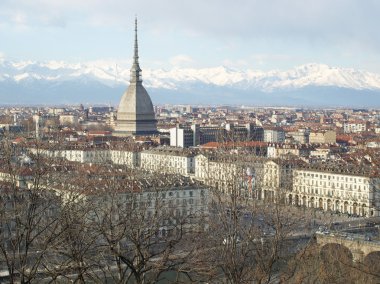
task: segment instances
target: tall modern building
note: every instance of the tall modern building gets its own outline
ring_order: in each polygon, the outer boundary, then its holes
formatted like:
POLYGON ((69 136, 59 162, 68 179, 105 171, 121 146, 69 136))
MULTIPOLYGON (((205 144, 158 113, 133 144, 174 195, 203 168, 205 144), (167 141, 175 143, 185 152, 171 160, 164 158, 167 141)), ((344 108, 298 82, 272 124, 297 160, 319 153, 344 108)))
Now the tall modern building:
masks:
POLYGON ((157 133, 157 123, 151 99, 145 88, 142 86, 141 71, 138 60, 139 59, 138 52, 137 27, 137 18, 135 21, 135 32, 134 51, 133 64, 130 71, 130 84, 127 90, 123 95, 119 104, 115 128, 114 135, 119 136, 142 135, 151 135, 157 133))

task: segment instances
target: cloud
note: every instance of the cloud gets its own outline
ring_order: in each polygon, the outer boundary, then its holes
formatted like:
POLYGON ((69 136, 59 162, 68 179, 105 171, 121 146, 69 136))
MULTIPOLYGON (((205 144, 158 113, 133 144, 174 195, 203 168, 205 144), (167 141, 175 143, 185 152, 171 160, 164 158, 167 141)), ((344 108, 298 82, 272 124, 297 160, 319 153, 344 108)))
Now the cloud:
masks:
POLYGON ((302 58, 288 55, 289 54, 284 54, 266 53, 262 53, 260 54, 254 54, 250 56, 251 61, 252 60, 259 65, 265 65, 270 62, 270 63, 277 62, 294 62, 300 60, 307 60, 306 58, 302 58))
POLYGON ((19 25, 25 25, 27 22, 27 18, 25 13, 21 12, 17 12, 10 15, 10 17, 11 21, 16 24, 19 25))
MULTIPOLYGON (((195 53, 200 53, 201 45, 209 52, 211 44, 220 48, 208 57, 216 57, 219 52, 221 58, 230 58, 235 61, 239 58, 246 57, 248 53, 302 53, 308 51, 313 56, 318 53, 326 56, 339 57, 343 54, 363 54, 377 58, 380 52, 380 34, 378 30, 380 19, 378 15, 380 8, 380 1, 376 0, 240 0, 231 1, 211 0, 195 0, 189 1, 167 0, 154 1, 150 0, 79 0, 0 0, 0 29, 11 32, 18 27, 25 27, 39 33, 39 27, 61 28, 70 28, 69 33, 78 29, 85 35, 104 33, 112 34, 116 31, 130 31, 135 14, 138 14, 141 30, 152 34, 169 41, 180 35, 180 43, 189 42, 185 48, 179 44, 173 52, 169 46, 164 58, 169 58, 168 52, 190 54, 198 59, 198 65, 201 60, 195 53), (235 56, 231 53, 241 52, 244 48, 249 51, 243 55, 239 54, 235 56)), ((192 65, 188 58, 171 58, 172 65, 192 65)), ((265 58, 257 58, 256 64, 266 64, 271 59, 265 58)), ((23 28, 15 31, 23 32, 23 28)))
MULTIPOLYGON (((74 22, 78 23, 87 21, 88 15, 91 11, 93 3, 96 7, 97 0, 83 0, 79 1, 69 0, 35 0, 31 1, 27 0, 2 0, 0 4, 0 19, 10 25, 20 26, 41 27, 39 26, 64 27, 69 22, 73 23, 74 22)), ((101 7, 99 7, 99 12, 101 13, 101 7)))
POLYGON ((171 58, 170 59, 169 61, 172 66, 177 67, 187 67, 191 66, 194 62, 194 61, 190 56, 184 55, 180 54, 182 55, 178 55, 171 58))
POLYGON ((189 1, 167 0, 156 1, 144 0, 137 1, 127 0, 80 0, 2 0, 0 6, 0 17, 17 24, 63 26, 68 23, 80 23, 99 26, 115 26, 122 27, 130 24, 135 14, 144 20, 144 24, 153 30, 167 30, 174 27, 189 35, 203 35, 217 37, 256 37, 267 38, 274 37, 289 41, 294 38, 308 40, 312 42, 318 41, 362 40, 366 44, 380 45, 380 35, 377 31, 380 21, 378 14, 380 7, 380 1, 372 0, 363 1, 359 0, 291 0, 287 1, 277 0, 241 0, 231 1, 209 0, 195 0, 189 1))

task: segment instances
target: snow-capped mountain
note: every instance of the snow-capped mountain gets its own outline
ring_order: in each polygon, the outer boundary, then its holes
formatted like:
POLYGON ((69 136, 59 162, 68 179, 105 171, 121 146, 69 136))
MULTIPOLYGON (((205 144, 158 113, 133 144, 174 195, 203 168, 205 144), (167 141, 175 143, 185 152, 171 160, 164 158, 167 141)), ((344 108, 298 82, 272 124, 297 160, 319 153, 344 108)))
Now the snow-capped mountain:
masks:
POLYGON ((199 69, 173 69, 169 71, 161 70, 150 70, 146 72, 148 75, 146 80, 151 87, 155 87, 154 82, 168 82, 168 88, 172 87, 175 88, 184 84, 198 82, 220 86, 227 86, 239 89, 258 89, 262 91, 269 92, 284 89, 297 89, 309 86, 330 86, 355 89, 358 90, 366 89, 371 90, 380 90, 380 75, 367 72, 350 69, 333 68, 322 64, 310 64, 300 66, 288 71, 277 71, 263 72, 251 70, 242 71, 228 68, 223 66, 222 67, 199 69))
MULTIPOLYGON (((286 71, 273 71, 265 72, 248 69, 240 70, 229 68, 224 66, 212 68, 195 69, 187 68, 174 68, 170 70, 158 69, 143 69, 143 76, 144 84, 151 94, 154 102, 159 103, 163 102, 204 103, 219 101, 223 103, 270 103, 311 104, 320 103, 314 99, 317 93, 320 99, 324 95, 341 102, 355 104, 356 99, 360 104, 368 101, 368 105, 380 103, 380 75, 364 71, 332 67, 322 64, 313 63, 296 67, 286 71)), ((107 61, 101 61, 73 64, 57 61, 42 62, 24 61, 10 61, 0 57, 0 97, 4 103, 34 103, 109 102, 117 102, 128 83, 129 77, 129 62, 118 63, 107 61)))

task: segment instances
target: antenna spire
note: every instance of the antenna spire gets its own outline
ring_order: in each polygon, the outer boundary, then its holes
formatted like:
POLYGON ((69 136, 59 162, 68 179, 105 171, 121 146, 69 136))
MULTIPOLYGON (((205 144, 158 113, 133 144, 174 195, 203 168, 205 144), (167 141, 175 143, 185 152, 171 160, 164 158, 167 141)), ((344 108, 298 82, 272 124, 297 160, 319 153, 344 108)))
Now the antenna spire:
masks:
POLYGON ((138 47, 137 28, 137 16, 135 16, 135 34, 134 47, 134 51, 133 64, 131 70, 131 77, 130 81, 131 83, 142 82, 141 77, 141 71, 138 60, 139 59, 138 52, 138 47))
POLYGON ((137 30, 137 16, 135 16, 135 34, 134 51, 134 63, 138 64, 138 47, 137 30))

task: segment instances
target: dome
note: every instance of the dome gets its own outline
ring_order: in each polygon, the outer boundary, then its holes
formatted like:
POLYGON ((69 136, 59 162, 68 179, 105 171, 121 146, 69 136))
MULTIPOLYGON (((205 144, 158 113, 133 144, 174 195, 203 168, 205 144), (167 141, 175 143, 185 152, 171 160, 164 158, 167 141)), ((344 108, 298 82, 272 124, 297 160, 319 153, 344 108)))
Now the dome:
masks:
POLYGON ((152 102, 146 90, 142 84, 130 84, 127 90, 123 95, 119 104, 117 115, 117 120, 143 120, 147 119, 150 120, 155 119, 155 116, 152 102))

